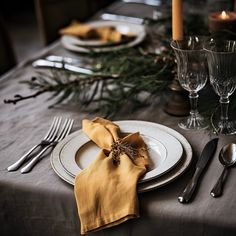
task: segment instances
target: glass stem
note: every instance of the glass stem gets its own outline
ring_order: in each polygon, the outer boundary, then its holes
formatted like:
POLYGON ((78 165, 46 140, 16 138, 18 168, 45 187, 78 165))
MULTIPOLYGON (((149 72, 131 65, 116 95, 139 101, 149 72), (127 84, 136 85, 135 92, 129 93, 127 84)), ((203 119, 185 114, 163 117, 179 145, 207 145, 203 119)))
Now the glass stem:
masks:
POLYGON ((191 92, 189 93, 190 103, 190 108, 191 106, 190 114, 192 117, 196 117, 196 116, 198 113, 197 107, 198 101, 199 94, 198 96, 197 92, 191 92))
POLYGON ((227 127, 226 126, 228 119, 228 114, 229 98, 227 97, 222 97, 220 98, 221 114, 221 120, 223 127, 227 127))

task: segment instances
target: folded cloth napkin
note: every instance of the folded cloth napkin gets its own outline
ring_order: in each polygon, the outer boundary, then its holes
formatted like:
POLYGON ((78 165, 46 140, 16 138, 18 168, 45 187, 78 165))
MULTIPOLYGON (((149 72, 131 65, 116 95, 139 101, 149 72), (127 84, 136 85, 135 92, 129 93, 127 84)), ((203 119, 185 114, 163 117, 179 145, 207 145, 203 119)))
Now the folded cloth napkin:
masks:
POLYGON ((114 27, 113 26, 109 26, 93 27, 91 25, 84 23, 77 22, 73 22, 72 24, 66 27, 59 30, 60 35, 71 35, 77 37, 81 39, 90 40, 100 40, 103 42, 121 42, 122 40, 126 41, 128 40, 132 40, 137 36, 131 32, 126 32, 128 33, 123 34, 114 27))
POLYGON ((75 184, 74 191, 81 223, 81 235, 86 233, 117 225, 131 218, 139 217, 138 201, 136 188, 138 179, 145 173, 148 167, 148 152, 145 144, 138 132, 128 135, 123 138, 120 137, 120 133, 119 126, 108 120, 101 118, 96 118, 93 120, 83 120, 83 130, 91 140, 95 142, 101 149, 98 155, 90 165, 75 177, 75 184))
POLYGON ((59 30, 59 33, 62 35, 68 35, 79 36, 77 37, 88 39, 94 36, 94 29, 90 26, 89 25, 78 22, 73 22, 72 24, 66 27, 59 30))

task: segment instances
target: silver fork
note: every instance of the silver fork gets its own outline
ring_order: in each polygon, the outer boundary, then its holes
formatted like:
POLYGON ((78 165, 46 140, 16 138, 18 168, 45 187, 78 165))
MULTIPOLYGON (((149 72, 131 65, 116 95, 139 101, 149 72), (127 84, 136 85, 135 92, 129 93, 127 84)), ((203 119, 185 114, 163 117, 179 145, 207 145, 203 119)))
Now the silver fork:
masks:
POLYGON ((45 136, 40 143, 34 146, 26 153, 17 161, 13 164, 8 167, 7 170, 10 171, 14 171, 18 169, 29 157, 32 152, 38 148, 38 147, 43 146, 50 144, 50 140, 53 140, 58 132, 61 122, 61 117, 54 117, 53 121, 48 131, 45 136))
POLYGON ((50 144, 45 147, 29 162, 26 166, 21 169, 21 172, 22 174, 30 172, 33 167, 34 167, 46 150, 47 150, 51 147, 57 146, 56 145, 56 144, 66 137, 70 132, 72 128, 73 124, 73 119, 66 119, 59 133, 54 140, 52 140, 50 144))

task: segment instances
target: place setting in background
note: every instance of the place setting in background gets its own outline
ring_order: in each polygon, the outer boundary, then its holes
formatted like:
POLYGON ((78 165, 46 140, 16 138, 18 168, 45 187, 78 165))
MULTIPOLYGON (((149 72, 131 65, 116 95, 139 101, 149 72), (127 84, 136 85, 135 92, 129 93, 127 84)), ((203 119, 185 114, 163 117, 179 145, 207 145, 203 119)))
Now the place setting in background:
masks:
POLYGON ((116 50, 120 50, 126 48, 132 47, 142 42, 146 35, 145 29, 144 25, 132 24, 132 23, 116 21, 96 21, 92 22, 84 23, 75 22, 59 31, 61 35, 61 40, 62 46, 71 51, 88 53, 91 52, 99 53, 104 52, 108 52, 116 50))
MULTIPOLYGON (((86 53, 100 53, 111 52, 128 48, 133 47, 141 43, 145 39, 146 35, 145 26, 132 23, 117 21, 95 21, 87 23, 72 22, 72 24, 60 30, 58 34, 61 34, 61 43, 64 48, 70 51, 86 53)), ((74 73, 88 75, 98 74, 101 67, 100 63, 86 57, 80 58, 74 56, 72 57, 65 57, 58 55, 51 55, 37 60, 32 63, 33 68, 64 70, 74 73)))

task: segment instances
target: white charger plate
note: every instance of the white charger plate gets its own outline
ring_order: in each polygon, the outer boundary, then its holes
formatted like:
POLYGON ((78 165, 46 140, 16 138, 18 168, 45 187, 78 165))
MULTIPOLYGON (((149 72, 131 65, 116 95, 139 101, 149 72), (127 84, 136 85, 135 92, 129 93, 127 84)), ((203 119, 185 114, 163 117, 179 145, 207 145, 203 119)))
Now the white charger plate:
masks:
POLYGON ((71 51, 88 53, 91 52, 98 52, 96 53, 104 52, 108 52, 122 49, 132 47, 138 44, 143 41, 146 35, 145 27, 142 25, 134 24, 126 22, 114 21, 96 21, 94 22, 88 22, 88 23, 91 27, 96 28, 107 26, 116 28, 119 31, 125 33, 130 33, 137 36, 131 40, 117 45, 113 45, 109 46, 109 44, 106 46, 100 41, 81 40, 74 36, 66 35, 62 35, 61 40, 62 46, 71 51))
MULTIPOLYGON (((139 181, 139 183, 149 181, 160 176, 164 174, 175 166, 180 160, 182 156, 183 152, 182 146, 178 140, 174 137, 166 132, 164 132, 161 130, 153 129, 152 127, 148 126, 146 122, 138 121, 117 121, 116 124, 118 124, 122 133, 133 133, 139 131, 147 146, 150 162, 150 166, 148 171, 139 181)), ((78 174, 91 163, 98 154, 101 149, 94 143, 81 131, 77 131, 77 135, 65 144, 61 149, 59 155, 59 159, 61 164, 67 173, 73 177, 74 177, 78 174)))
MULTIPOLYGON (((172 169, 163 175, 150 181, 143 183, 138 184, 138 192, 140 193, 152 190, 158 188, 171 182, 186 171, 190 164, 192 159, 192 150, 190 145, 188 141, 181 134, 174 130, 168 127, 158 124, 149 122, 139 121, 138 122, 142 122, 146 124, 149 128, 153 128, 157 131, 163 131, 169 134, 178 139, 181 144, 183 148, 183 155, 179 163, 172 169)), ((73 177, 67 173, 61 164, 59 158, 59 154, 64 145, 72 139, 77 136, 77 131, 67 137, 55 147, 51 155, 50 159, 52 168, 58 176, 69 184, 74 185, 74 177, 73 177)), ((136 122, 138 121, 129 121, 132 122, 136 122)))

